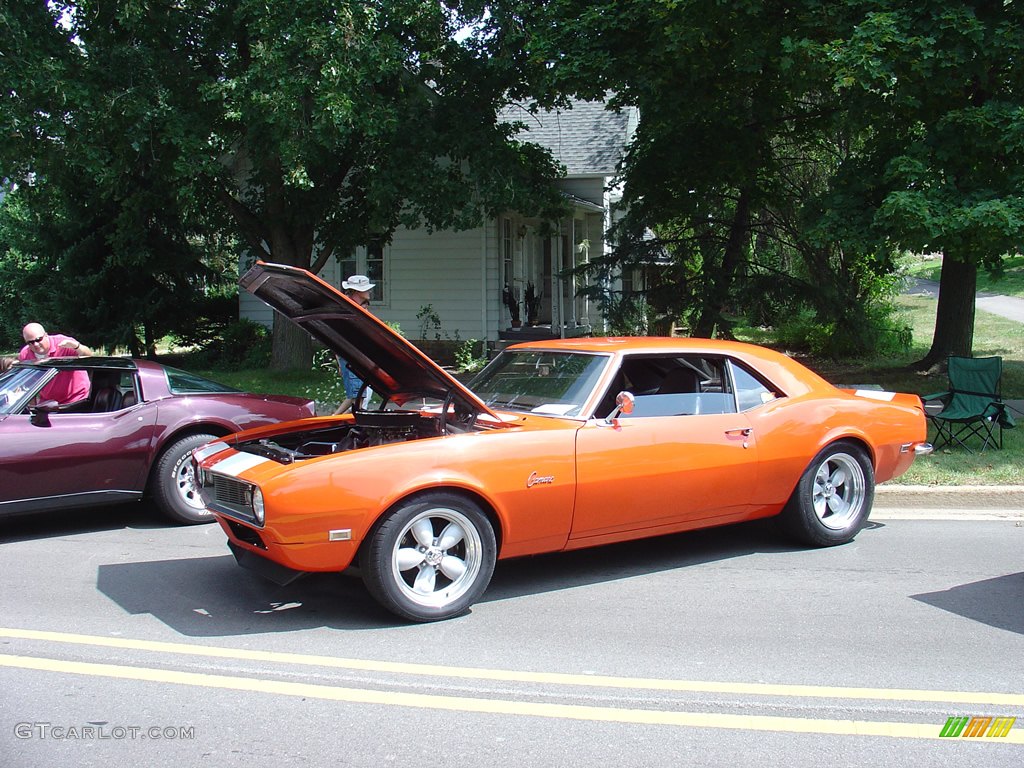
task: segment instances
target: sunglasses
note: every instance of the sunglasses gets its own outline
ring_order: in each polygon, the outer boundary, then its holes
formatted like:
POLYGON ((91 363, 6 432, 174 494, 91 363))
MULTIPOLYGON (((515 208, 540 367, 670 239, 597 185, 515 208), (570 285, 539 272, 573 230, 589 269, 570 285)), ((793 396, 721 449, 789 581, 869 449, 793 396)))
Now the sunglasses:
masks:
POLYGON ((45 338, 45 334, 35 339, 31 339, 27 340, 27 344, 38 344, 42 342, 45 338))

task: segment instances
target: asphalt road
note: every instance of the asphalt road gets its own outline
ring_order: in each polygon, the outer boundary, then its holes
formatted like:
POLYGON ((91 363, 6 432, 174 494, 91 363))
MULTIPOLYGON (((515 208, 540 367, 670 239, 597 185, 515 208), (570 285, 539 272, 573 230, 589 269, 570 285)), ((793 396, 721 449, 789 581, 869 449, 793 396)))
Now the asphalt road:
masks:
POLYGON ((401 624, 372 604, 359 581, 340 576, 313 576, 281 589, 237 568, 217 527, 170 528, 132 508, 0 521, 0 756, 4 768, 47 766, 376 766, 380 765, 545 766, 604 764, 619 766, 861 766, 1020 766, 1024 757, 1024 599, 1024 523, 1019 519, 904 519, 883 509, 852 545, 824 550, 794 549, 763 522, 584 551, 501 563, 485 598, 466 617, 431 625, 401 624), (1018 717, 1004 737, 938 737, 950 716, 1018 717))

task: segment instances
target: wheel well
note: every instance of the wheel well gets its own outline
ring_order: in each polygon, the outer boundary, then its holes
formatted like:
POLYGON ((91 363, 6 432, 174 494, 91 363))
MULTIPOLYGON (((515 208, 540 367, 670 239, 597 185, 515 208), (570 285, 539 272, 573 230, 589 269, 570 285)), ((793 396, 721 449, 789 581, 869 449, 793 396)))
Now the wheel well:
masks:
POLYGON ((412 502, 421 497, 432 493, 441 492, 463 497, 479 506, 491 525, 496 541, 496 551, 500 554, 502 547, 502 528, 500 519, 493 507, 487 499, 474 491, 459 486, 438 486, 417 491, 398 499, 383 512, 378 517, 370 527, 367 534, 361 543, 357 557, 361 554, 364 546, 373 538, 372 533, 387 514, 400 505, 412 502))
POLYGON ((877 465, 875 453, 870 444, 860 437, 854 436, 844 436, 831 441, 828 445, 830 446, 839 443, 849 443, 861 449, 869 459, 873 470, 877 468, 877 465))

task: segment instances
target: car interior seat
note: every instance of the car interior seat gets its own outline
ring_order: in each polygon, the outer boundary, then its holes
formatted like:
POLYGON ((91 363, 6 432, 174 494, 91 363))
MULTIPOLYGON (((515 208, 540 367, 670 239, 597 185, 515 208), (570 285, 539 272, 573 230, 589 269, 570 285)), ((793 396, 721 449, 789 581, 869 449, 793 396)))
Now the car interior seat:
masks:
POLYGON ((677 367, 668 372, 659 386, 656 394, 673 394, 696 393, 700 391, 698 374, 693 370, 687 367, 677 367))
POLYGON ((122 409, 123 396, 118 387, 120 376, 116 371, 97 371, 93 376, 92 381, 93 401, 92 410, 97 413, 114 411, 122 409))

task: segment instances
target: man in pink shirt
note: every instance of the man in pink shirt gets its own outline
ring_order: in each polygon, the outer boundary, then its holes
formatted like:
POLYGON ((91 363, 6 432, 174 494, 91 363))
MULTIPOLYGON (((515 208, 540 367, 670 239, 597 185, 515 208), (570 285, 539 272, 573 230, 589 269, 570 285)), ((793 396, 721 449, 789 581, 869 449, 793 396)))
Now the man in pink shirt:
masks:
MULTIPOLYGON (((40 360, 53 357, 93 356, 92 349, 73 338, 58 334, 49 335, 39 323, 30 323, 23 327, 23 338, 27 344, 19 352, 19 359, 23 361, 40 360)), ((40 401, 53 400, 60 404, 76 402, 88 396, 90 387, 88 374, 84 371, 66 371, 60 373, 44 387, 39 396, 40 401)))

